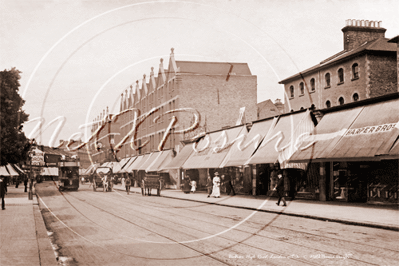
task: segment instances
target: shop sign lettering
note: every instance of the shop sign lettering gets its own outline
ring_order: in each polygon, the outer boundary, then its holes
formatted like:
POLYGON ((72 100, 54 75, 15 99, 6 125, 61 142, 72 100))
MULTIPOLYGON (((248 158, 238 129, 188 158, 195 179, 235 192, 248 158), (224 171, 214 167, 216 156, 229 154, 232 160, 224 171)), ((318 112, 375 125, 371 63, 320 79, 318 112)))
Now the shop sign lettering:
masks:
POLYGON ((386 124, 373 126, 369 126, 360 128, 350 129, 346 132, 345 136, 352 136, 364 134, 371 134, 376 133, 387 132, 392 131, 396 126, 397 128, 398 123, 389 123, 391 124, 386 124))

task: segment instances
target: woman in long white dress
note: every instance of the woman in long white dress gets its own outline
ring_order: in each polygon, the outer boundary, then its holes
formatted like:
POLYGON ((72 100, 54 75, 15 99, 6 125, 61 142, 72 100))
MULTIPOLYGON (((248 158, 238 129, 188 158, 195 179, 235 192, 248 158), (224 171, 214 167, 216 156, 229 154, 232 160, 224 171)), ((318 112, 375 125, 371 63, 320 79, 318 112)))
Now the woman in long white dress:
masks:
POLYGON ((216 198, 220 198, 220 180, 219 173, 217 172, 215 172, 215 177, 213 179, 213 188, 211 197, 212 196, 216 198))

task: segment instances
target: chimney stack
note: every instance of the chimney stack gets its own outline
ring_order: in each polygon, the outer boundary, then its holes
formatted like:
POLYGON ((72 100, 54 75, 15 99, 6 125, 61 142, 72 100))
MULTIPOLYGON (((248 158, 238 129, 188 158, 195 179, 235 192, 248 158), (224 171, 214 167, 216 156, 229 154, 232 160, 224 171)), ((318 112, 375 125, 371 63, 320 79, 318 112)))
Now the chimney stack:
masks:
POLYGON ((344 34, 344 50, 348 51, 358 47, 365 43, 365 42, 372 41, 379 38, 384 38, 386 29, 381 27, 381 21, 357 20, 351 19, 346 20, 346 26, 341 30, 344 34))

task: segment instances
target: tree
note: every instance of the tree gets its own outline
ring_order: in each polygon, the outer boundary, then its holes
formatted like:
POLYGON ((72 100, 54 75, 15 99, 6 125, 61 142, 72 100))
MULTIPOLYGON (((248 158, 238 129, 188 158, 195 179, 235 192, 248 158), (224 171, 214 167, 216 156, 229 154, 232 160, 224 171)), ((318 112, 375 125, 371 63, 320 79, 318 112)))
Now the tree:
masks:
POLYGON ((6 165, 9 163, 18 163, 27 159, 29 148, 29 143, 22 129, 22 123, 28 120, 28 115, 21 109, 25 101, 21 97, 18 92, 20 85, 19 81, 21 72, 15 68, 10 69, 12 70, 5 70, 0 72, 0 96, 1 100, 0 105, 1 110, 0 114, 1 130, 0 134, 1 140, 0 147, 1 159, 0 164, 1 166, 6 165))

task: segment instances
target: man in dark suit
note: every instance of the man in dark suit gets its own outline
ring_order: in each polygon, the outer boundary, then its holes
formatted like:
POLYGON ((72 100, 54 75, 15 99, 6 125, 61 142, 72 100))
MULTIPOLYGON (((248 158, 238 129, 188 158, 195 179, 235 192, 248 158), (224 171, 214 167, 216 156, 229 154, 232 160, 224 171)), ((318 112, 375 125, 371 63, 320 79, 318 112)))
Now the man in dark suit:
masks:
POLYGON ((277 189, 278 198, 278 202, 276 204, 278 207, 281 200, 283 201, 283 206, 286 206, 286 202, 284 196, 284 179, 281 173, 279 173, 278 176, 278 182, 275 188, 276 191, 277 189))
POLYGON ((0 194, 2 201, 2 210, 5 210, 5 203, 4 198, 7 192, 7 181, 6 177, 1 176, 0 179, 0 194))

